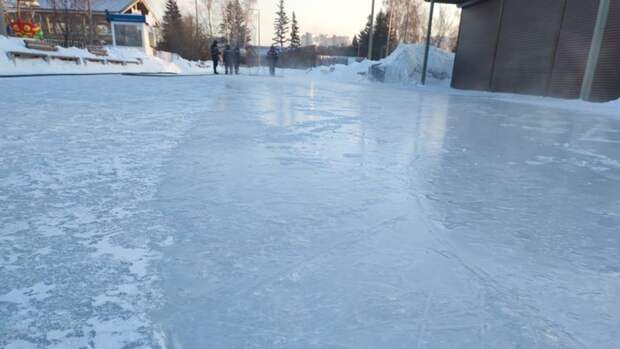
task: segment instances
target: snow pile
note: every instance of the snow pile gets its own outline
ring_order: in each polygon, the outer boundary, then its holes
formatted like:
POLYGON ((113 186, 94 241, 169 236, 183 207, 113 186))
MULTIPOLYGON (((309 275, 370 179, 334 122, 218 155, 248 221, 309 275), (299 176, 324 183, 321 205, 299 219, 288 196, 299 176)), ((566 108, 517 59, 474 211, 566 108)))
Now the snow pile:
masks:
MULTIPOLYGON (((421 44, 401 44, 395 51, 373 68, 373 70, 381 72, 383 75, 381 81, 390 83, 401 82, 406 82, 412 80, 418 81, 422 71, 424 58, 425 45, 421 44)), ((445 80, 451 78, 454 62, 454 54, 435 47, 431 45, 429 53, 428 69, 427 71, 429 76, 438 80, 445 80)))
POLYGON ((329 66, 322 66, 309 70, 308 74, 316 78, 327 77, 327 78, 339 81, 358 82, 367 79, 368 71, 374 62, 366 60, 359 62, 354 61, 348 65, 340 64, 329 66))
MULTIPOLYGON (((308 74, 318 77, 322 76, 339 81, 350 81, 358 82, 365 79, 370 76, 374 80, 390 83, 411 82, 415 82, 419 81, 423 65, 425 45, 421 44, 401 44, 393 53, 386 58, 379 61, 373 61, 365 60, 361 62, 355 62, 348 65, 335 65, 327 67, 319 67, 311 70, 308 74)), ((432 46, 429 51, 428 74, 429 78, 437 80, 448 81, 451 79, 454 62, 454 54, 432 46)))
POLYGON ((189 74, 199 74, 208 72, 207 66, 196 62, 192 62, 178 57, 168 60, 148 55, 141 49, 126 47, 106 47, 108 54, 105 58, 111 60, 133 61, 141 60, 143 64, 129 64, 125 65, 115 64, 104 64, 100 62, 89 62, 84 60, 100 58, 83 49, 58 47, 58 51, 50 52, 28 49, 22 39, 0 36, 0 75, 43 74, 85 74, 108 73, 166 73, 189 74), (41 58, 18 58, 11 60, 7 54, 11 52, 16 52, 71 57, 77 57, 81 59, 80 65, 73 61, 54 59, 46 61, 41 58))

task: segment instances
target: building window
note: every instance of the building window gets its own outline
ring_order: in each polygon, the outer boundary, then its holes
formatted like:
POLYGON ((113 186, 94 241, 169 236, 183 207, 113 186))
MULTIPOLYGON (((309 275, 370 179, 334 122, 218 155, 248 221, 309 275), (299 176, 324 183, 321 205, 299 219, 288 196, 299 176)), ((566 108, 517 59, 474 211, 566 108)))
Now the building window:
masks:
POLYGON ((116 45, 120 46, 143 47, 143 42, 142 25, 114 23, 114 32, 116 43, 116 45))

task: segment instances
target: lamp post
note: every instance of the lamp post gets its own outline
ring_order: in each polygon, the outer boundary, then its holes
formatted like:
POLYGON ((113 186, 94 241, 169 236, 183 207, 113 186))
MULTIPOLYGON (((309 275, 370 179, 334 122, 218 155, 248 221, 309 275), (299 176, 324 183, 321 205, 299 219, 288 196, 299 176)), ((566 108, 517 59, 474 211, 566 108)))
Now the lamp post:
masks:
POLYGON ((4 35, 5 36, 7 35, 6 28, 5 17, 4 4, 4 0, 0 0, 0 35, 4 35))
MULTIPOLYGON (((256 11, 257 13, 258 20, 257 41, 257 46, 260 50, 261 42, 261 24, 260 17, 261 19, 260 13, 260 9, 249 9, 250 12, 256 11)), ((256 52, 258 53, 258 65, 260 69, 261 63, 261 57, 260 52, 256 52)))
POLYGON ((199 29, 198 10, 198 0, 195 0, 195 31, 194 36, 195 34, 194 40, 197 40, 198 38, 199 29))
POLYGON ((430 45, 432 32, 432 26, 435 3, 435 0, 431 0, 429 18, 427 32, 425 49, 423 65, 422 71, 421 82, 422 85, 425 85, 426 81, 427 70, 429 54, 430 45))
POLYGON ((375 4, 375 0, 372 0, 371 17, 369 32, 368 54, 368 59, 372 61, 372 52, 373 42, 374 16, 375 4))

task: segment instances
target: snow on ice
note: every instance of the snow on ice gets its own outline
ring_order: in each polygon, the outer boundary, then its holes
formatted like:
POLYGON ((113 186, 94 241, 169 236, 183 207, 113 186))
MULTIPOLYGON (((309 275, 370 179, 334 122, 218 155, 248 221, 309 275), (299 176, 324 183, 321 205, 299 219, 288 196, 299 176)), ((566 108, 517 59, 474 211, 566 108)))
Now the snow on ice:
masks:
POLYGON ((119 76, 54 77, 4 80, 0 116, 0 348, 615 348, 620 341, 620 122, 617 102, 604 105, 391 84, 359 83, 355 65, 348 74, 288 71, 276 79, 258 76, 150 78, 119 76))

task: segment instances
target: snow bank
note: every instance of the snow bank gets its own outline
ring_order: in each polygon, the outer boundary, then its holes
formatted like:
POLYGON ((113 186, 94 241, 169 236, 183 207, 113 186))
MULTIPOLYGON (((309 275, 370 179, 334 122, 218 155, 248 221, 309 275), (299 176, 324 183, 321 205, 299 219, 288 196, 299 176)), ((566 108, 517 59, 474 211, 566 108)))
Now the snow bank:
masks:
MULTIPOLYGON (((373 61, 365 60, 361 62, 354 62, 348 65, 334 65, 327 67, 320 67, 310 70, 309 74, 316 77, 327 77, 334 80, 341 81, 360 81, 365 80, 369 77, 375 80, 390 83, 415 82, 419 81, 423 65, 424 53, 424 44, 401 44, 391 55, 380 61, 373 61)), ((431 47, 429 53, 428 72, 430 80, 437 82, 449 82, 451 78, 454 62, 454 54, 449 52, 444 51, 435 47, 431 47)))
MULTIPOLYGON (((380 64, 373 68, 383 72, 383 77, 382 81, 391 83, 402 82, 407 82, 413 80, 418 81, 423 67, 425 45, 421 44, 402 44, 390 55, 378 63, 380 64)), ((429 76, 438 80, 444 80, 451 79, 454 62, 454 54, 435 47, 431 46, 429 51, 428 72, 429 76)))
POLYGON ((177 56, 169 60, 147 55, 141 49, 125 47, 106 47, 109 55, 106 59, 127 60, 134 61, 138 59, 142 61, 140 65, 132 64, 123 65, 115 64, 104 64, 97 62, 85 62, 84 58, 98 58, 84 49, 59 47, 58 51, 53 53, 25 48, 24 40, 16 38, 9 38, 0 36, 0 75, 39 74, 81 74, 104 73, 167 73, 190 74, 203 74, 209 71, 208 66, 185 60, 177 56), (38 58, 27 59, 19 58, 12 60, 6 54, 10 52, 36 53, 63 56, 79 57, 83 60, 80 64, 70 61, 52 59, 48 62, 38 58))
POLYGON ((318 78, 324 77, 333 80, 351 82, 357 82, 367 80, 368 72, 371 66, 375 62, 364 60, 360 62, 354 61, 348 65, 340 64, 329 66, 324 66, 315 68, 308 71, 308 75, 318 78))

